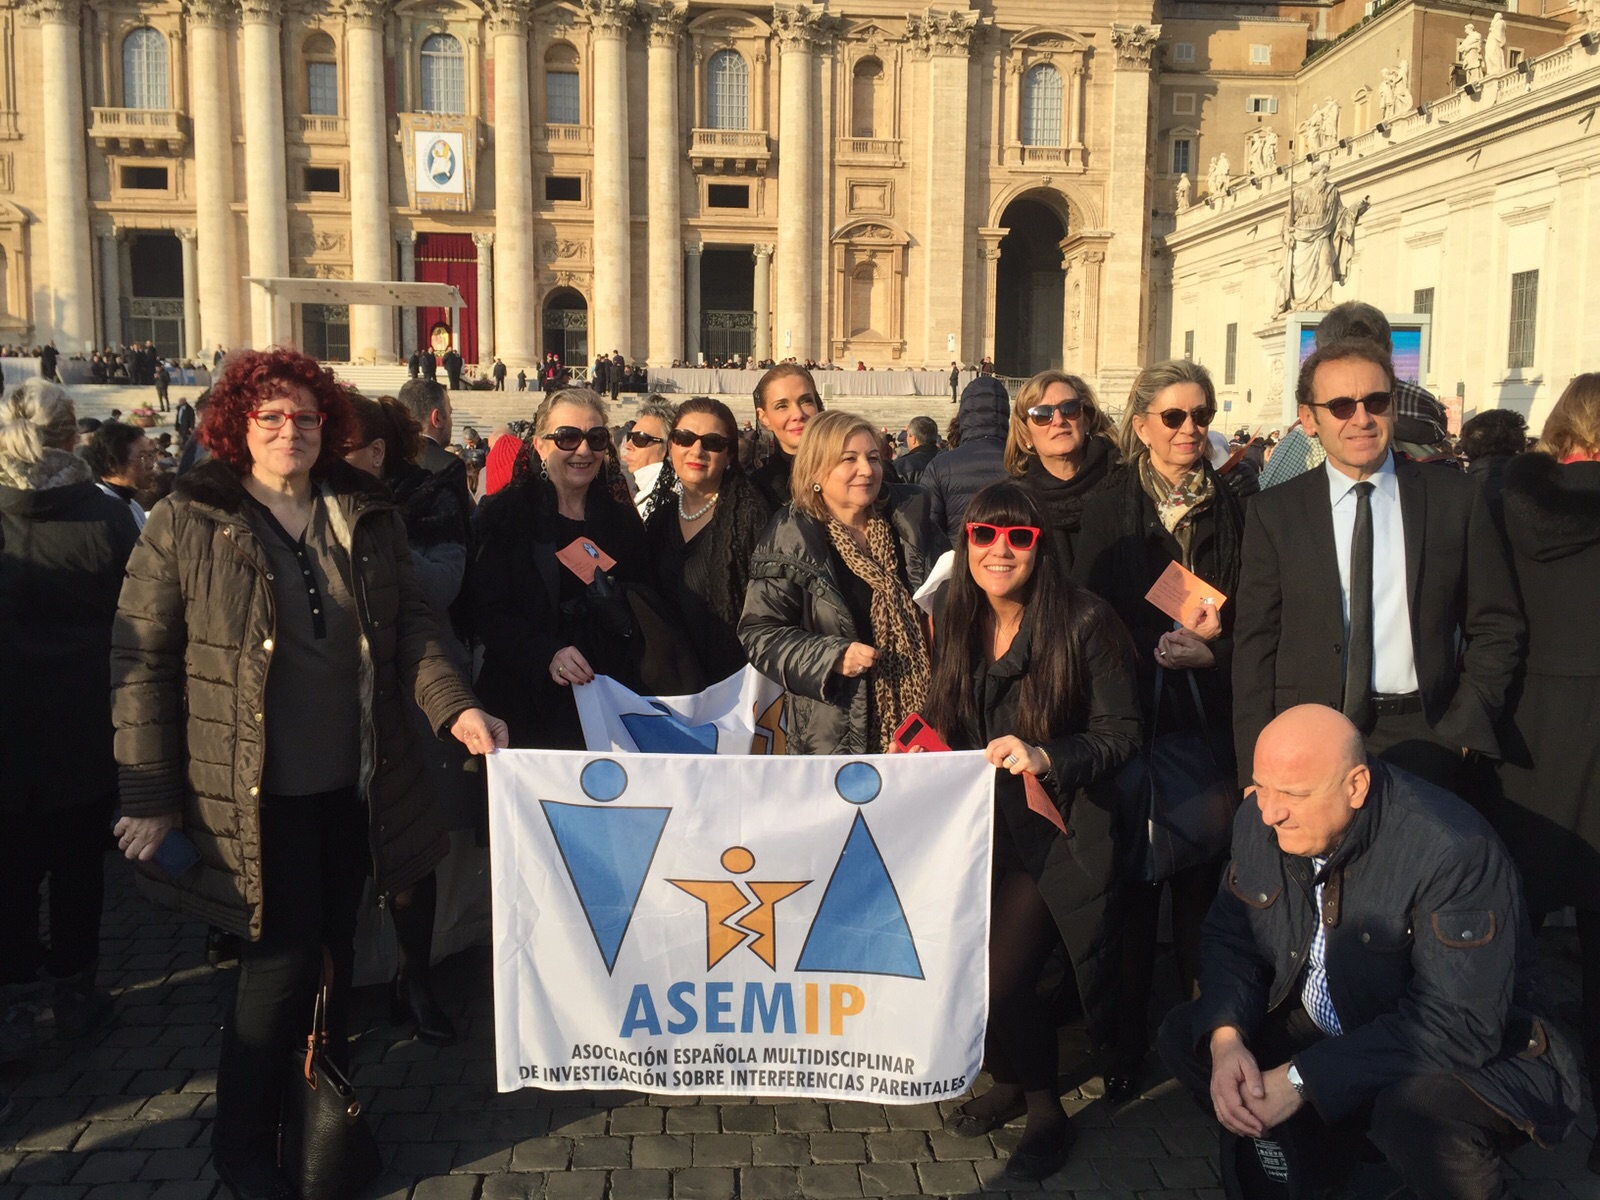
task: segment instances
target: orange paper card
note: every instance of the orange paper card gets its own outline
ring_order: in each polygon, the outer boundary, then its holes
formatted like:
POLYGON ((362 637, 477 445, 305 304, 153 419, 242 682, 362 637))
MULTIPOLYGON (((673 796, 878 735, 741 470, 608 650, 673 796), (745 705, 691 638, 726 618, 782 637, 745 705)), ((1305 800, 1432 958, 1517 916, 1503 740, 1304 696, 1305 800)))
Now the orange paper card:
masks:
POLYGON ((1146 596, 1147 600, 1173 619, 1187 628, 1193 629, 1198 623, 1199 609, 1205 605, 1213 605, 1219 613, 1227 599, 1225 595, 1174 560, 1158 578, 1146 596))
POLYGON ((1026 801, 1029 809, 1052 823, 1063 835, 1068 832, 1061 814, 1036 776, 1026 772, 1022 776, 1024 782, 1026 801))
POLYGON ((588 538, 578 538, 556 553, 557 559, 577 576, 586 585, 593 581, 597 569, 609 571, 615 564, 615 560, 588 538))

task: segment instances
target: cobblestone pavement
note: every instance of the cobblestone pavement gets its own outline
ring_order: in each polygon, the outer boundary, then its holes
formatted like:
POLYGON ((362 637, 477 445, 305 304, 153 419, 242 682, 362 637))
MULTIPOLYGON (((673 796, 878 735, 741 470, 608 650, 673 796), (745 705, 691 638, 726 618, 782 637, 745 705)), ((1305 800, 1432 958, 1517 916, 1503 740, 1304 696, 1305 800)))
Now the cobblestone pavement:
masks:
MULTIPOLYGON (((459 1045, 441 1050, 398 1036, 374 988, 357 993, 355 1084, 367 1102, 390 1165, 365 1200, 830 1200, 835 1197, 1024 1195, 1043 1192, 1104 1200, 1211 1200, 1222 1196, 1212 1163, 1213 1123, 1153 1068, 1143 1098, 1115 1110, 1104 1103, 1071 1027, 1063 1032, 1066 1102, 1081 1132, 1069 1165, 1039 1189, 1002 1181, 1003 1159, 1020 1134, 1014 1127, 968 1142, 941 1132, 946 1105, 882 1106, 870 1104, 647 1097, 624 1093, 494 1092, 488 955, 468 952, 440 966, 438 987, 464 1033, 459 1045)), ((100 981, 118 993, 116 1015, 87 1045, 44 1047, 28 1073, 0 1073, 0 1091, 13 1094, 13 1110, 0 1126, 0 1200, 207 1200, 221 1193, 208 1162, 220 1007, 233 979, 204 965, 202 929, 151 908, 134 896, 124 867, 108 859, 108 903, 100 981)), ((1585 1172, 1584 1160, 1596 1123, 1587 1110, 1578 1134, 1553 1151, 1523 1150, 1513 1158, 1518 1200, 1596 1200, 1600 1178, 1585 1172)), ((1556 991, 1570 1002, 1574 971, 1565 930, 1546 934, 1540 960, 1556 991)), ((1349 1200, 1380 1200, 1398 1185, 1392 1174, 1364 1167, 1344 1193, 1349 1200)))

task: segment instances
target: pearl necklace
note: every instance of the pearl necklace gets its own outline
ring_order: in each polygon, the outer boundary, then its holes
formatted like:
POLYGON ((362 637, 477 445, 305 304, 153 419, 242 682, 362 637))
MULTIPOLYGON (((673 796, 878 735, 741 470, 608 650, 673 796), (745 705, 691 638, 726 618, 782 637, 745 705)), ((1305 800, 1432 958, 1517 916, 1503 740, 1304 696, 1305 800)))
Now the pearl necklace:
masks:
POLYGON ((680 484, 678 491, 678 503, 680 519, 686 522, 692 523, 701 520, 710 512, 717 502, 720 493, 714 493, 702 508, 692 514, 685 511, 683 505, 683 492, 680 484))

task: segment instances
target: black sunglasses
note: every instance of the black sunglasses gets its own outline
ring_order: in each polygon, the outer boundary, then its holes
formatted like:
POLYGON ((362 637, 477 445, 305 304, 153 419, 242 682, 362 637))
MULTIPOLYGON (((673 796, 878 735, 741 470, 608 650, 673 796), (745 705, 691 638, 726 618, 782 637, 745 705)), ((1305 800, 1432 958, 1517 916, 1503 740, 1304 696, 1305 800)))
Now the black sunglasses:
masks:
POLYGON ((1077 398, 1054 404, 1040 404, 1026 409, 1026 415, 1033 424, 1043 427, 1049 425, 1058 413, 1064 421, 1076 419, 1082 413, 1084 406, 1082 400, 1077 398))
POLYGON ((1387 412, 1392 402, 1392 394, 1385 392, 1374 392, 1358 399, 1341 397, 1327 403, 1308 402, 1308 406, 1325 408, 1337 420, 1347 420, 1352 417, 1358 404, 1364 407, 1369 415, 1380 416, 1387 412))
POLYGON ((715 433, 698 434, 686 429, 674 429, 669 436, 672 444, 681 448, 690 448, 698 442, 702 444, 707 452, 722 453, 729 451, 733 441, 723 434, 715 433))
POLYGON ((544 440, 552 441, 557 448, 565 452, 575 452, 583 442, 587 442, 590 449, 596 452, 603 452, 610 447, 610 430, 604 426, 595 426, 586 431, 570 426, 564 426, 542 436, 544 440))
POLYGON ((1190 418, 1198 428, 1208 428, 1216 416, 1216 409, 1212 406, 1204 405, 1193 409, 1178 408, 1163 410, 1157 415, 1165 427, 1171 430, 1179 430, 1190 418))
POLYGON ((639 430, 632 430, 627 435, 627 440, 635 449, 643 449, 653 445, 664 444, 665 439, 651 435, 639 430))

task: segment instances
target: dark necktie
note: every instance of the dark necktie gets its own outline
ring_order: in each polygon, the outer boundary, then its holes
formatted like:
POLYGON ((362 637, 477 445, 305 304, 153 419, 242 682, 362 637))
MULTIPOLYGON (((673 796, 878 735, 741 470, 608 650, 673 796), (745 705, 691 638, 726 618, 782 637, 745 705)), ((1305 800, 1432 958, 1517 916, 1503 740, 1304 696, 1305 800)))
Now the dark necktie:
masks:
POLYGON ((1373 569, 1373 527, 1371 501, 1374 483, 1360 482, 1354 485, 1357 502, 1350 552, 1349 618, 1342 711, 1362 732, 1370 732, 1373 717, 1371 694, 1374 660, 1373 569))

